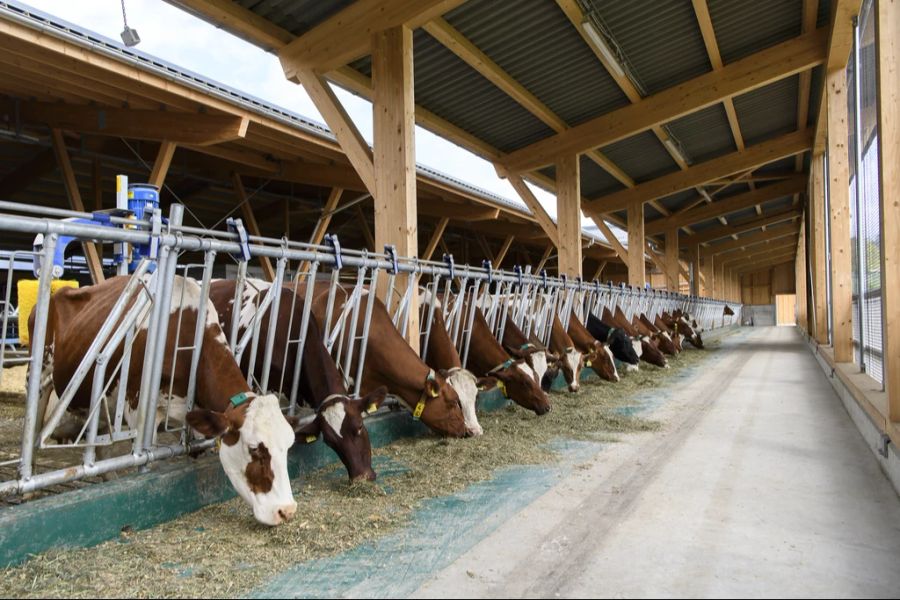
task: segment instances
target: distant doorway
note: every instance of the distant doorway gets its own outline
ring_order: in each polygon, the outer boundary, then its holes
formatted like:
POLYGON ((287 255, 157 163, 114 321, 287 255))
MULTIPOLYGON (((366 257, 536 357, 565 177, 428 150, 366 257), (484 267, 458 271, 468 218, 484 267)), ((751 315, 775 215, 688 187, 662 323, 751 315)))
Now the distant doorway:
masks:
POLYGON ((779 326, 796 326, 796 294, 783 294, 775 296, 776 312, 776 324, 779 326))

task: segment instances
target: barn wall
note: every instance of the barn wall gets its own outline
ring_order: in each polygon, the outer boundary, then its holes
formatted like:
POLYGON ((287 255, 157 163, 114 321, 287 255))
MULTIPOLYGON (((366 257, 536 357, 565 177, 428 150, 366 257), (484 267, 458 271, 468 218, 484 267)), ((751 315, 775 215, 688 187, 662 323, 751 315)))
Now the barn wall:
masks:
POLYGON ((741 303, 754 305, 775 304, 775 295, 794 294, 796 290, 794 267, 793 263, 786 263, 773 267, 741 275, 741 303))

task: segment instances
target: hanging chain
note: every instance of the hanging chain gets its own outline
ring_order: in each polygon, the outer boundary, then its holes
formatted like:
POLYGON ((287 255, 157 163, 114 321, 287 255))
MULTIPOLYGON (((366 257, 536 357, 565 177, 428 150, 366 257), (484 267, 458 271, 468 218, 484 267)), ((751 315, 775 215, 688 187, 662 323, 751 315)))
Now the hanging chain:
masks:
POLYGON ((126 10, 125 5, 125 0, 121 0, 122 12, 123 16, 123 20, 125 28, 127 28, 128 27, 127 22, 126 10))

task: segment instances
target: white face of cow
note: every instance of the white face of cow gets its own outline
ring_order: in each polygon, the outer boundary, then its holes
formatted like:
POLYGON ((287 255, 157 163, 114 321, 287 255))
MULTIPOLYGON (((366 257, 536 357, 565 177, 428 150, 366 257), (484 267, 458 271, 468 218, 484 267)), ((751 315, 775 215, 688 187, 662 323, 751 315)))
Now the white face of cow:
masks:
POLYGON ((478 421, 476 411, 476 399, 478 391, 477 383, 477 379, 474 374, 467 370, 463 369, 454 370, 446 377, 449 384, 456 392, 459 398, 462 409, 465 424, 467 432, 473 436, 478 436, 483 434, 483 430, 478 421))
POLYGON ((219 456, 226 474, 239 495, 252 507, 254 517, 263 524, 274 526, 291 518, 296 511, 297 505, 293 497, 287 467, 287 453, 295 438, 294 432, 282 413, 276 395, 268 395, 254 398, 247 409, 243 423, 238 431, 239 437, 236 443, 229 445, 227 440, 221 445, 219 456))
POLYGON ((531 359, 536 379, 539 385, 548 369, 548 363, 546 353, 542 349, 531 354, 531 359))
POLYGON ((619 381, 620 379, 617 370, 616 364, 613 353, 608 346, 604 346, 604 350, 608 355, 612 364, 613 368, 614 381, 619 381))
POLYGON ((568 367, 574 375, 572 383, 568 386, 571 392, 576 392, 580 389, 579 374, 579 368, 582 357, 582 353, 575 349, 566 349, 564 361, 565 360, 568 367))
POLYGON ((639 359, 642 356, 643 350, 642 344, 640 339, 636 339, 638 340, 632 340, 633 348, 639 359))

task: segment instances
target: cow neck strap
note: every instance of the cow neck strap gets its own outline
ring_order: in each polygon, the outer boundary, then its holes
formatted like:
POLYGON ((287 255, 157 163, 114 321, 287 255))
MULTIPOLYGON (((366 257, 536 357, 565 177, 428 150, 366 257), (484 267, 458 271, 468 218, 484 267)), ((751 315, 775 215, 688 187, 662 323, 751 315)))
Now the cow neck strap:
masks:
POLYGON ((506 369, 510 367, 515 363, 514 359, 509 359, 504 362, 498 365, 492 369, 488 372, 489 375, 501 370, 506 369))
POLYGON ((245 403, 251 400, 255 397, 255 394, 251 392, 241 392, 236 394, 229 399, 231 406, 236 408, 245 403))
POLYGON ((334 400, 342 398, 347 395, 343 393, 333 393, 326 397, 322 402, 316 412, 321 412, 325 408, 334 400))
POLYGON ((424 386, 418 402, 413 411, 413 418, 417 420, 420 419, 425 407, 425 405, 429 397, 434 398, 438 396, 438 394, 429 394, 428 387, 428 382, 436 379, 435 373, 433 369, 431 369, 426 377, 425 384, 424 386))
POLYGON ((536 347, 531 343, 525 343, 520 346, 519 350, 522 351, 532 349, 536 349, 536 347))

